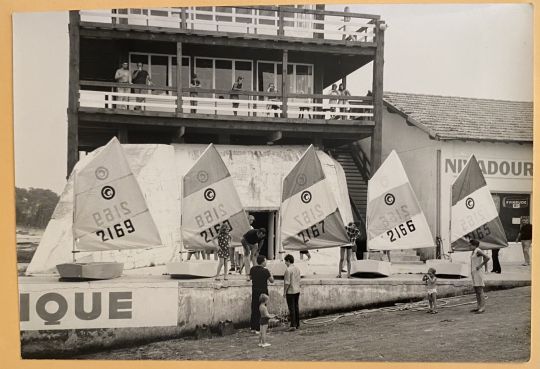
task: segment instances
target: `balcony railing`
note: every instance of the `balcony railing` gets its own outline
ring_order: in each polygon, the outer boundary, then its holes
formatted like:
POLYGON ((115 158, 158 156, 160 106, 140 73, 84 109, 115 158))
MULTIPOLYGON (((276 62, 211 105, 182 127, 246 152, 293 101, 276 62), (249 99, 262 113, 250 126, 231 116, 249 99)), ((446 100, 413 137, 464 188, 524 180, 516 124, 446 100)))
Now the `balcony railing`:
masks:
POLYGON ((374 42, 374 36, 375 22, 380 16, 353 13, 294 8, 290 7, 190 7, 183 8, 116 9, 106 10, 80 11, 81 21, 114 24, 178 29, 190 31, 209 31, 257 35, 265 35, 332 40, 339 40, 349 42, 374 42))
POLYGON ((314 94, 291 94, 284 97, 279 93, 250 91, 237 91, 195 88, 183 88, 181 99, 177 99, 177 92, 176 88, 88 81, 80 81, 79 106, 83 108, 95 108, 112 109, 120 112, 128 110, 151 112, 157 112, 206 115, 257 117, 309 119, 373 120, 372 96, 345 96, 314 94))

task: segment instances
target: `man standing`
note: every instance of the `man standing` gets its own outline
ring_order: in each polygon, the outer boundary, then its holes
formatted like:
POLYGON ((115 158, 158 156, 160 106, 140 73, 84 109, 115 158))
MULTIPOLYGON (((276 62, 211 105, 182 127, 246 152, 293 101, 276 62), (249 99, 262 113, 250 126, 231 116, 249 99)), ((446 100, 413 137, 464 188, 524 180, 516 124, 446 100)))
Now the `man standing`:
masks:
MULTIPOLYGON (((143 69, 143 63, 139 62, 137 65, 137 70, 135 70, 132 76, 132 83, 139 85, 150 85, 151 80, 149 75, 147 71, 143 69)), ((138 88, 134 89, 134 93, 138 94, 142 94, 146 93, 146 89, 138 88)), ((140 97, 136 97, 136 102, 144 103, 145 99, 146 98, 138 96, 140 97)), ((141 110, 141 106, 136 106, 133 110, 141 110)))
MULTIPOLYGON (((115 80, 117 83, 128 84, 130 75, 129 76, 128 64, 127 62, 123 62, 120 68, 116 70, 115 76, 115 80)), ((130 88, 121 87, 117 87, 117 93, 128 94, 130 93, 130 88)), ((129 97, 126 95, 117 96, 117 101, 129 101, 129 97)), ((117 105, 117 108, 122 109, 128 109, 128 105, 117 105)))
POLYGON ((527 266, 530 265, 530 251, 532 240, 532 226, 529 221, 527 217, 522 217, 522 224, 516 240, 516 242, 521 241, 524 258, 524 262, 523 266, 527 266))
POLYGON ((274 278, 268 269, 266 269, 266 259, 264 255, 259 255, 257 258, 257 265, 252 267, 249 273, 249 278, 252 282, 252 290, 251 313, 250 325, 251 329, 258 332, 260 328, 260 320, 259 299, 261 294, 269 295, 268 290, 268 280, 272 283, 274 282, 274 278))
POLYGON ((300 323, 299 310, 300 281, 301 277, 300 271, 294 264, 294 257, 288 253, 284 258, 287 268, 284 274, 284 296, 286 299, 290 317, 290 326, 289 331, 293 331, 299 328, 300 323))
POLYGON ((260 249, 260 245, 266 236, 266 231, 263 227, 259 229, 252 229, 245 233, 242 238, 241 242, 243 246, 244 256, 244 264, 246 272, 246 275, 248 275, 250 270, 250 265, 255 265, 257 256, 260 249), (250 263, 250 253, 251 255, 251 264, 250 263))

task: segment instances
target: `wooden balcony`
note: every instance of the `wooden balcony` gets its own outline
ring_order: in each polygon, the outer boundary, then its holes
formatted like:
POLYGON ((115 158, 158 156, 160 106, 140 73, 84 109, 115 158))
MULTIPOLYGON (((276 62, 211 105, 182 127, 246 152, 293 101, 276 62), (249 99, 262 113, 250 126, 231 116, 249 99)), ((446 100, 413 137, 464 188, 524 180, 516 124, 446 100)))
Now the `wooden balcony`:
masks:
POLYGON ((374 45, 376 41, 376 28, 380 17, 376 15, 287 7, 265 6, 254 6, 250 7, 198 7, 176 8, 121 9, 80 11, 81 26, 88 26, 106 24, 116 29, 137 30, 145 29, 159 31, 198 34, 243 35, 247 37, 321 41, 342 44, 355 44, 374 45))

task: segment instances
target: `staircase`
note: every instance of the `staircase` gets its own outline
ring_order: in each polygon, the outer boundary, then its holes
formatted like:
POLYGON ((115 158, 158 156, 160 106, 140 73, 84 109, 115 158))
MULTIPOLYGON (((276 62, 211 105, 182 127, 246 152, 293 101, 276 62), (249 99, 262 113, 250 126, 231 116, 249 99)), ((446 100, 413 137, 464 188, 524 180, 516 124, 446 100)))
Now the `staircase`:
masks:
POLYGON ((330 153, 334 159, 340 163, 344 170, 346 175, 347 185, 351 202, 357 210, 357 212, 353 209, 356 218, 361 217, 362 223, 365 218, 367 205, 367 192, 368 180, 370 176, 369 169, 369 161, 357 143, 332 149, 330 153))

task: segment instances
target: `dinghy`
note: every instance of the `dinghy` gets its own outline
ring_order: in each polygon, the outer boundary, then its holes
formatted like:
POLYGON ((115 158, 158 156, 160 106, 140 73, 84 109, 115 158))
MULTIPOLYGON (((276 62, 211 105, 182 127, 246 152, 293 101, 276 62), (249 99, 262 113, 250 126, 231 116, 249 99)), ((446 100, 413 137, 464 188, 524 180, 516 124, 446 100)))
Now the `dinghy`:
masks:
MULTIPOLYGON (((473 239, 480 241, 480 249, 500 249, 508 246, 507 238, 496 207, 480 167, 474 155, 472 155, 466 165, 451 185, 451 211, 450 234, 451 250, 455 252, 472 250, 469 241, 473 239)), ((446 262, 437 264, 437 274, 466 277, 470 272, 468 264, 462 263, 446 262)))
MULTIPOLYGON (((249 222, 239 196, 234 186, 233 180, 226 165, 214 145, 210 144, 183 178, 182 192, 181 219, 183 246, 184 251, 202 251, 215 250, 217 246, 216 238, 219 228, 223 224, 227 224, 231 230, 230 234, 232 238, 231 247, 241 247, 241 238, 250 228, 249 222)), ((187 261, 181 260, 167 264, 167 272, 173 278, 206 278, 215 276, 218 261, 187 261)))
MULTIPOLYGON (((434 247, 434 241, 428 224, 397 153, 393 150, 368 183, 367 226, 367 251, 385 251, 434 247)), ((370 260, 358 260, 351 263, 351 274, 378 277, 388 277, 391 273, 391 263, 386 261, 370 260)))
POLYGON ((100 262, 76 263, 76 254, 80 252, 89 252, 163 247, 159 233, 138 183, 128 163, 119 141, 114 137, 87 162, 74 170, 73 232, 73 262, 56 265, 62 281, 77 281, 119 278, 123 271, 123 264, 114 262, 100 262))
MULTIPOLYGON (((343 220, 333 193, 328 184, 321 163, 312 144, 283 180, 281 206, 281 248, 286 251, 300 251, 333 247, 350 246, 343 220)), ((266 263, 269 269, 275 277, 282 277, 285 271, 283 262, 266 263)), ((308 273, 307 265, 299 262, 298 267, 304 275, 308 273)))

